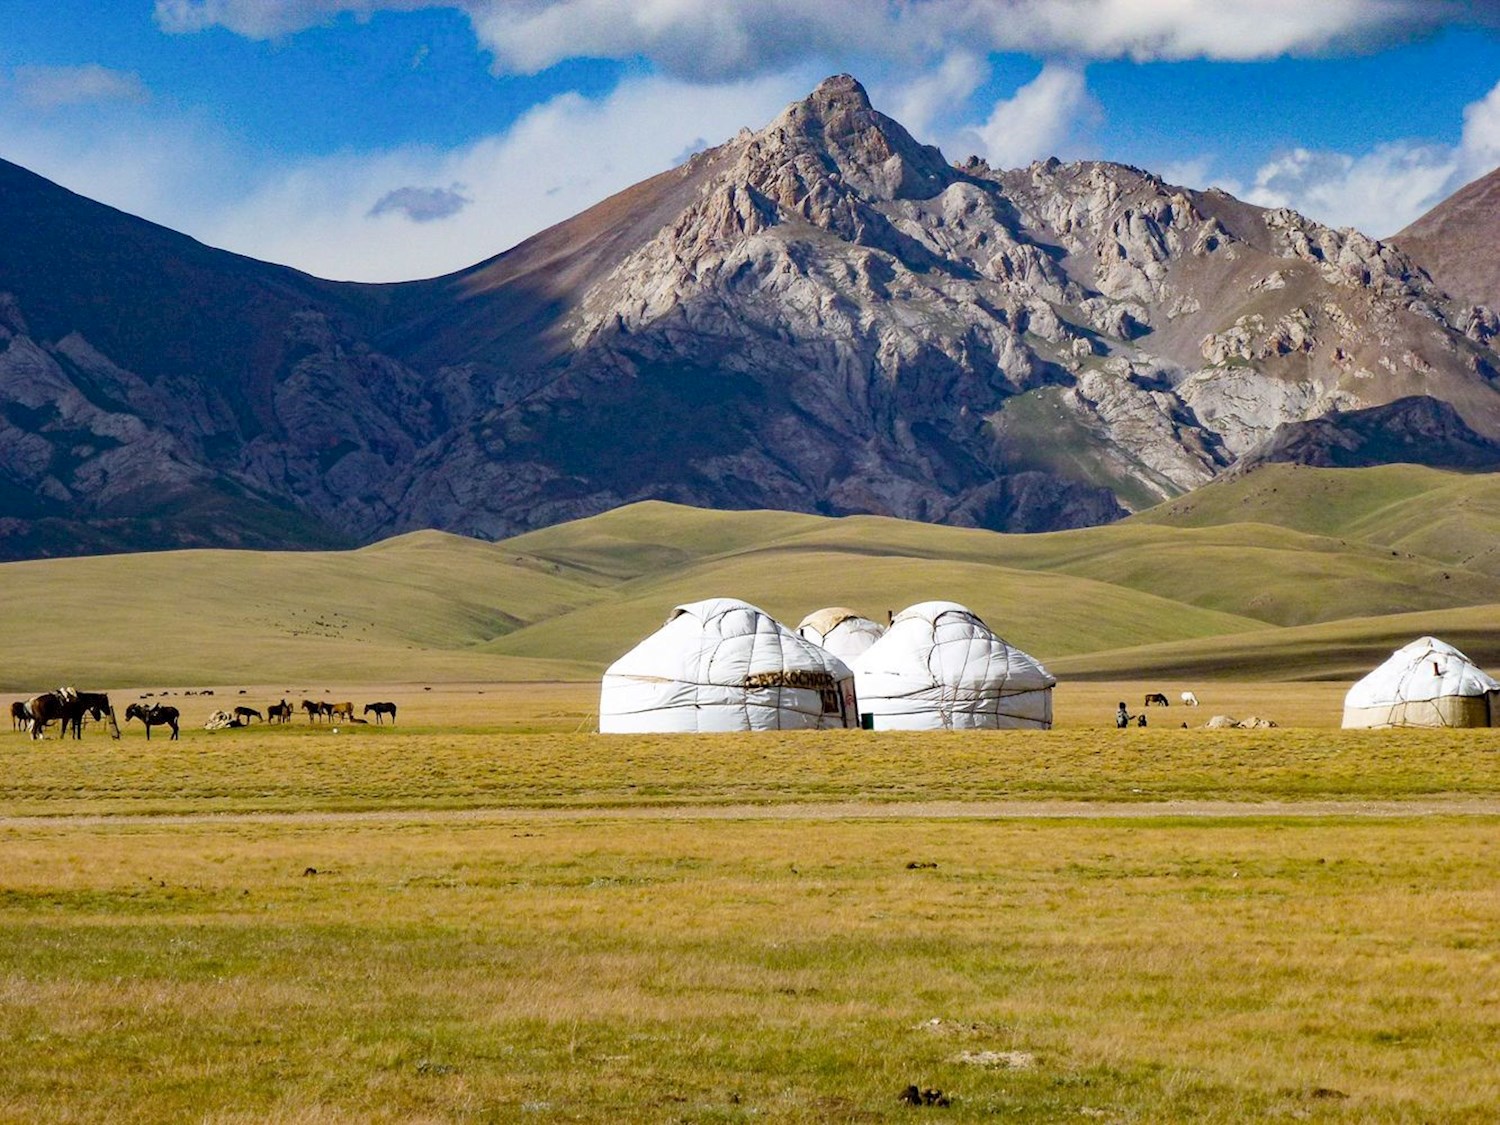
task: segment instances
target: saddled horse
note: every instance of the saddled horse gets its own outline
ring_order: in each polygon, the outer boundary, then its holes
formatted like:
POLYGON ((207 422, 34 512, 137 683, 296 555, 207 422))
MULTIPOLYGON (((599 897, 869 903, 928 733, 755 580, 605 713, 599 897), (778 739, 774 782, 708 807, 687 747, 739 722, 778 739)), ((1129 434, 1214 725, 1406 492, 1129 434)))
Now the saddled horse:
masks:
POLYGON ((397 707, 394 702, 376 702, 365 705, 363 714, 368 715, 373 712, 376 717, 377 724, 381 724, 383 715, 389 715, 392 719, 393 725, 396 721, 397 707))
POLYGON ((61 688, 56 691, 36 696, 27 701, 26 707, 31 717, 30 731, 33 739, 43 738, 44 727, 53 721, 60 721, 60 738, 65 737, 70 729, 75 739, 81 738, 83 716, 88 713, 96 722, 108 716, 113 738, 120 739, 120 731, 113 707, 106 693, 79 692, 71 688, 61 688))
POLYGON ((301 703, 301 709, 307 713, 310 722, 316 722, 318 718, 324 714, 323 704, 313 700, 305 699, 301 703))
POLYGON ((131 704, 126 711, 126 721, 136 718, 143 722, 146 730, 146 738, 151 739, 151 727, 161 725, 169 726, 172 732, 171 740, 179 739, 179 723, 180 713, 178 709, 169 705, 157 704, 148 708, 137 704, 131 704))
POLYGON ((243 705, 234 707, 234 716, 248 725, 252 719, 258 719, 264 722, 264 717, 260 711, 243 705))
POLYGON ((267 706, 268 722, 289 722, 293 713, 293 707, 283 698, 279 703, 267 706))
POLYGON ((29 729, 31 717, 26 702, 18 700, 11 703, 11 713, 13 724, 13 730, 25 730, 29 729))

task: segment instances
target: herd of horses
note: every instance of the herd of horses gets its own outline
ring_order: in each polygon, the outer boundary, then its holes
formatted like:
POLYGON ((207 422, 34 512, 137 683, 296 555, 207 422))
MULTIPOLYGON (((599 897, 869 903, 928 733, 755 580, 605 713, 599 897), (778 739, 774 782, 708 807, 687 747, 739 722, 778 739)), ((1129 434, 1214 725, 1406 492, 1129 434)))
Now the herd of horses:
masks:
MULTIPOLYGON (((11 704, 13 730, 27 730, 33 740, 43 738, 46 727, 55 721, 60 723, 60 737, 80 738, 85 716, 96 722, 108 719, 113 739, 121 738, 120 727, 107 693, 79 692, 69 686, 11 704)), ((135 718, 143 723, 148 741, 154 726, 165 726, 171 729, 170 739, 179 739, 181 714, 177 707, 159 703, 132 703, 125 710, 126 723, 135 718)), ((301 706, 310 721, 354 721, 354 704, 348 701, 337 703, 304 699, 301 706)), ((269 706, 265 718, 257 709, 241 706, 234 707, 234 719, 246 724, 256 720, 287 723, 295 711, 285 698, 269 706)), ((364 705, 364 716, 374 714, 376 722, 383 724, 385 715, 395 724, 397 712, 396 703, 382 701, 364 705)))

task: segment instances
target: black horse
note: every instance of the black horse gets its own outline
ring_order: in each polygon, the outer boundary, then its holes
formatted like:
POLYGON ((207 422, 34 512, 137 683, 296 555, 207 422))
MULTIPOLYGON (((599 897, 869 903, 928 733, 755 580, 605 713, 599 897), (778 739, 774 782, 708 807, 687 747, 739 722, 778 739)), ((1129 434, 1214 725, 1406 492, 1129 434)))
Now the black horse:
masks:
POLYGON ((270 722, 289 722, 292 716, 293 710, 292 706, 284 698, 278 703, 269 705, 267 712, 270 722))
POLYGON ((179 738, 179 723, 180 713, 178 709, 169 705, 157 704, 147 708, 137 704, 131 704, 126 711, 127 724, 132 718, 138 718, 145 726, 147 740, 151 739, 151 727, 159 725, 169 726, 172 732, 170 737, 173 741, 179 738))
POLYGON ((96 721, 109 717, 113 738, 120 738, 119 726, 107 694, 103 693, 79 692, 71 688, 60 689, 34 697, 25 704, 31 717, 30 731, 33 739, 43 738, 44 727, 53 721, 60 721, 60 738, 66 737, 70 729, 75 739, 80 739, 84 714, 88 714, 96 721))
POLYGON ((392 719, 393 725, 396 721, 397 707, 394 702, 376 702, 365 705, 363 714, 368 715, 373 712, 376 717, 377 724, 383 723, 382 716, 389 715, 392 719))

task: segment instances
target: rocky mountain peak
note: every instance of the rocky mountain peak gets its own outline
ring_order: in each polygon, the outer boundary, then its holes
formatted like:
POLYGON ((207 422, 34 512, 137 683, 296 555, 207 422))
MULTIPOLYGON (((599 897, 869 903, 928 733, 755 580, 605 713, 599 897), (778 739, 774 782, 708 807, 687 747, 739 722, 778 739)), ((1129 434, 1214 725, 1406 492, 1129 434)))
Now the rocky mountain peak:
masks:
POLYGON ((828 77, 806 98, 794 103, 749 142, 757 158, 764 162, 796 165, 807 159, 867 198, 876 200, 925 199, 936 195, 954 179, 954 173, 938 148, 920 144, 897 122, 874 109, 863 86, 849 74, 828 77))

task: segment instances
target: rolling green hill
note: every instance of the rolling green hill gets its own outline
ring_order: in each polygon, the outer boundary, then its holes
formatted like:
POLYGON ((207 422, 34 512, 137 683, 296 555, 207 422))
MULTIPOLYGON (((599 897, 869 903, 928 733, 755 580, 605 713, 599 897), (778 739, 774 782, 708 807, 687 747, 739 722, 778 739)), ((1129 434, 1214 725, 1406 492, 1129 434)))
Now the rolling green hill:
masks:
POLYGON ((1500 657, 1500 479, 1399 466, 1364 470, 1324 470, 1272 465, 1111 526, 1037 535, 1007 535, 872 517, 837 519, 776 512, 716 512, 651 501, 493 544, 427 531, 344 552, 188 551, 13 563, 0 566, 0 687, 20 691, 68 682, 107 684, 550 679, 589 678, 661 623, 673 605, 710 596, 744 597, 793 626, 812 609, 843 603, 877 618, 918 601, 937 598, 965 602, 1001 633, 1068 676, 1281 679, 1350 678, 1420 632, 1436 631, 1483 661, 1500 657))

